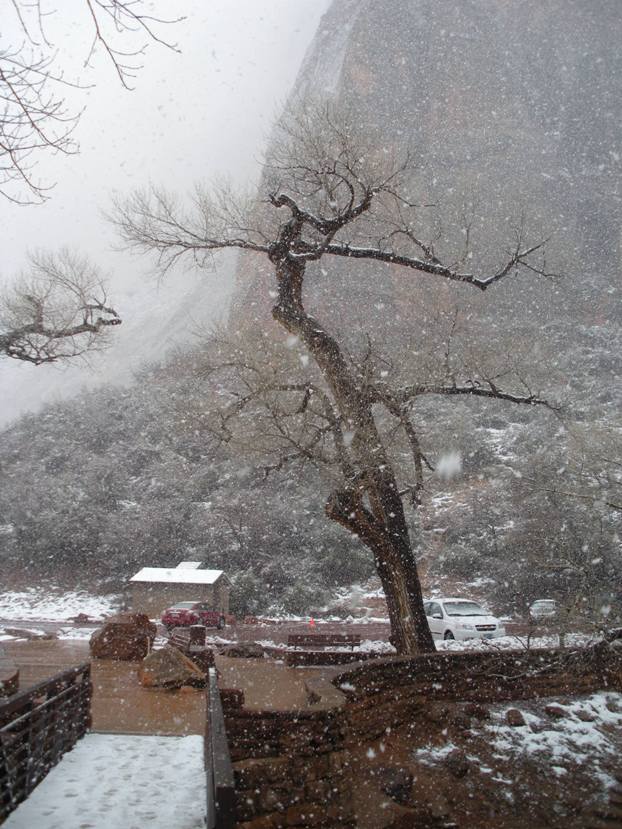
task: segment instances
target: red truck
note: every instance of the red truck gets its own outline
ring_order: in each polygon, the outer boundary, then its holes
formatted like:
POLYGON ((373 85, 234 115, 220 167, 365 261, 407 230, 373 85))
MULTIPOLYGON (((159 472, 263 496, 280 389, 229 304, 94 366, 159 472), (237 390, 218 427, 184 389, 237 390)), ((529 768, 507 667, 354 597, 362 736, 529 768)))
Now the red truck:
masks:
POLYGON ((185 627, 193 625, 202 625, 219 629, 223 628, 225 624, 225 617, 223 613, 212 610, 208 604, 197 602, 181 602, 172 606, 165 610, 161 617, 162 624, 169 630, 176 627, 185 627))

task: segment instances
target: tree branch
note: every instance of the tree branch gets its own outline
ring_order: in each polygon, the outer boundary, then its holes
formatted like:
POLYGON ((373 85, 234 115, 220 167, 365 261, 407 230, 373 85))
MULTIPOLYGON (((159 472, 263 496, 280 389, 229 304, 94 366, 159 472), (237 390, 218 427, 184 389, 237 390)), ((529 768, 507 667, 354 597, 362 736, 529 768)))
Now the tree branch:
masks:
POLYGON ((532 254, 542 249, 547 242, 544 240, 512 254, 504 266, 490 276, 484 277, 478 277, 472 273, 456 271, 439 263, 437 259, 422 259, 376 248, 355 246, 345 243, 336 243, 328 244, 324 249, 327 254, 352 259, 363 259, 401 266, 427 274, 439 276, 454 281, 473 285, 483 291, 510 273, 514 268, 527 267, 532 271, 545 276, 554 276, 529 264, 526 259, 532 254))

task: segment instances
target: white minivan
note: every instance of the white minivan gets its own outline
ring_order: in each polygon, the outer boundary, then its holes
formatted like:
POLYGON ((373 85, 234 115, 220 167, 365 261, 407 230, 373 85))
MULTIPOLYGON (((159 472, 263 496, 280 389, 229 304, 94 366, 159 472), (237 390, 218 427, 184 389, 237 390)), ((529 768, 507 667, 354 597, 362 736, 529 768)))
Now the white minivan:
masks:
POLYGON ((424 607, 427 619, 432 634, 435 639, 463 641, 476 638, 483 639, 492 639, 505 635, 505 630, 499 619, 493 616, 476 602, 461 598, 439 598, 424 601, 424 607))

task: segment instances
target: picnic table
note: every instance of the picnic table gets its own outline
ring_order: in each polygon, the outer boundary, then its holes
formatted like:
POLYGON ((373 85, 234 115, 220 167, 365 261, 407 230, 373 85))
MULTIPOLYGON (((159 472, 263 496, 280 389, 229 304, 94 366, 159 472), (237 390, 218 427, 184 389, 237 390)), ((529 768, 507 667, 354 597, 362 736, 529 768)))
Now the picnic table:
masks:
POLYGON ((348 646, 352 649, 361 644, 361 638, 360 634, 340 633, 306 633, 304 634, 289 634, 287 644, 291 647, 307 647, 311 648, 316 647, 327 648, 331 647, 348 646))

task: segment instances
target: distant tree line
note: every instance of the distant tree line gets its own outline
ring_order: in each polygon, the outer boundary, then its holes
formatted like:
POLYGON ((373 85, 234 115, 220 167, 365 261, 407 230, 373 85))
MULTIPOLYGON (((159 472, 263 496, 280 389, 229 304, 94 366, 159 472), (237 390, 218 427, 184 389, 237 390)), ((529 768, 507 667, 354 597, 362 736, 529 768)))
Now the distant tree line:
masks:
MULTIPOLYGON (((54 579, 91 588, 122 589, 130 575, 142 566, 168 566, 188 557, 226 570, 234 580, 234 605, 238 613, 256 613, 274 609, 301 613, 329 602, 336 589, 368 578, 374 572, 373 561, 361 544, 323 518, 322 473, 312 462, 302 462, 279 469, 271 467, 263 446, 253 442, 258 423, 248 419, 247 440, 224 444, 220 439, 220 410, 208 368, 213 357, 214 339, 207 346, 175 355, 160 366, 144 369, 131 388, 106 387, 45 408, 40 414, 25 416, 3 432, 0 439, 0 566, 5 573, 24 572, 30 581, 54 579)), ((463 454, 461 475, 446 481, 431 475, 417 515, 422 544, 418 554, 426 588, 469 585, 461 590, 486 597, 500 613, 522 613, 534 598, 554 597, 587 611, 596 622, 615 617, 620 600, 619 515, 601 506, 548 491, 558 480, 567 449, 547 443, 540 423, 523 414, 508 422, 490 414, 485 405, 436 414, 425 434, 438 458, 449 445, 466 446, 464 427, 467 415, 477 421, 478 447, 463 454), (504 433, 503 452, 512 454, 510 464, 486 436, 504 433)), ((569 468, 562 481, 570 487, 573 473, 569 468)), ((285 347, 292 360, 297 360, 295 349, 285 347)))

